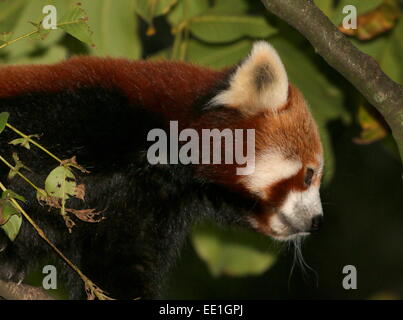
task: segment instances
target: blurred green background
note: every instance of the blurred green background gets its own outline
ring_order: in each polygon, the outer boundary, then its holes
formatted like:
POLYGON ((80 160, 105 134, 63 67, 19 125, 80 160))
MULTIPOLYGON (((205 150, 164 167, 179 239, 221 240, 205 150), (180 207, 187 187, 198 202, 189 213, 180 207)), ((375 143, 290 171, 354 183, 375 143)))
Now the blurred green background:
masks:
MULTIPOLYGON (((237 63, 247 55, 254 41, 263 39, 269 41, 279 52, 285 64, 290 80, 302 90, 319 125, 325 150, 325 174, 322 192, 325 222, 322 232, 311 236, 303 242, 303 256, 314 272, 294 265, 294 250, 292 246, 276 243, 267 238, 244 230, 226 229, 207 223, 195 227, 188 239, 181 258, 168 279, 164 298, 196 299, 219 298, 266 299, 322 298, 341 299, 403 299, 403 190, 401 179, 401 162, 389 130, 380 116, 351 85, 316 54, 310 45, 300 34, 266 11, 259 0, 84 0, 79 3, 75 0, 2 0, 0 4, 0 64, 53 63, 78 54, 121 57, 133 59, 169 59, 186 61, 213 68, 220 68, 237 63), (43 30, 40 23, 44 16, 41 9, 48 4, 56 5, 59 28, 51 31, 43 30), (354 265, 358 272, 358 290, 344 290, 342 284, 344 265, 354 265), (29 37, 18 39, 31 33, 29 37)), ((359 17, 357 30, 348 32, 351 40, 360 49, 373 56, 392 79, 403 84, 403 37, 402 0, 316 0, 315 2, 337 26, 344 18, 343 7, 349 4, 356 6, 359 17)), ((38 277, 32 274, 29 279, 33 284, 38 283, 38 277)))

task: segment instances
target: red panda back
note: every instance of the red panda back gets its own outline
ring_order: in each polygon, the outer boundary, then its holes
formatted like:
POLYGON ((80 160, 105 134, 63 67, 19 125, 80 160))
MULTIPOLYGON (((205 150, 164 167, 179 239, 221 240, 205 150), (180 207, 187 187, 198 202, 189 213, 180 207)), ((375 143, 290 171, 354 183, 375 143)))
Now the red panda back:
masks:
POLYGON ((122 59, 104 58, 83 56, 74 58, 52 65, 36 65, 6 66, 0 68, 0 97, 8 97, 30 92, 59 92, 63 90, 75 90, 94 87, 101 87, 107 89, 119 89, 131 100, 141 104, 151 111, 160 114, 167 119, 187 120, 191 117, 192 105, 197 97, 207 94, 220 79, 224 79, 228 72, 216 71, 194 65, 179 62, 161 61, 150 62, 146 61, 133 61, 122 59))

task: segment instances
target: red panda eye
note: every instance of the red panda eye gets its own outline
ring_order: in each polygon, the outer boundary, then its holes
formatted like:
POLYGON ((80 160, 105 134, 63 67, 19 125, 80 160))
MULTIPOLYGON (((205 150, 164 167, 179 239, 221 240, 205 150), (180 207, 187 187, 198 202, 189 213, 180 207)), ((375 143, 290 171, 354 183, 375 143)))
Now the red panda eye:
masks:
POLYGON ((310 186, 312 182, 312 179, 314 174, 314 170, 311 168, 307 168, 304 179, 304 182, 306 186, 310 186))

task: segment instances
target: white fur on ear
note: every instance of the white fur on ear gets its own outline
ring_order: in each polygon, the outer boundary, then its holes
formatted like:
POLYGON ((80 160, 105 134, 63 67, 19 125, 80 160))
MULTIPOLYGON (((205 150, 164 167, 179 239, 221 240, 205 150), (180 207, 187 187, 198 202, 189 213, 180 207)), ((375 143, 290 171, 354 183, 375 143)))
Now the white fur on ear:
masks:
POLYGON ((264 41, 260 41, 255 43, 250 54, 247 58, 236 70, 230 80, 230 85, 228 89, 223 91, 211 100, 212 105, 222 105, 239 109, 242 113, 250 114, 269 109, 276 110, 280 107, 285 104, 288 98, 288 78, 283 64, 277 52, 271 45, 264 41))

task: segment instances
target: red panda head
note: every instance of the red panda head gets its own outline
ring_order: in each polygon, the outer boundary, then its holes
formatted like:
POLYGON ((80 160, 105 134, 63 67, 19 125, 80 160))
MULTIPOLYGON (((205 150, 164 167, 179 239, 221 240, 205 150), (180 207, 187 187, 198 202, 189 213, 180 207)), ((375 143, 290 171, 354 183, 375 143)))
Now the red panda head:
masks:
POLYGON ((257 205, 250 209, 247 219, 251 226, 258 231, 280 240, 287 240, 299 235, 305 235, 318 229, 322 220, 322 210, 319 192, 323 163, 323 152, 316 124, 300 91, 289 83, 285 69, 275 49, 265 42, 256 42, 251 53, 230 76, 227 88, 221 91, 208 104, 219 109, 214 116, 220 119, 215 127, 250 128, 255 129, 255 145, 254 172, 247 175, 236 175, 233 167, 202 166, 203 175, 221 183, 236 189, 251 198, 256 198, 257 205))

